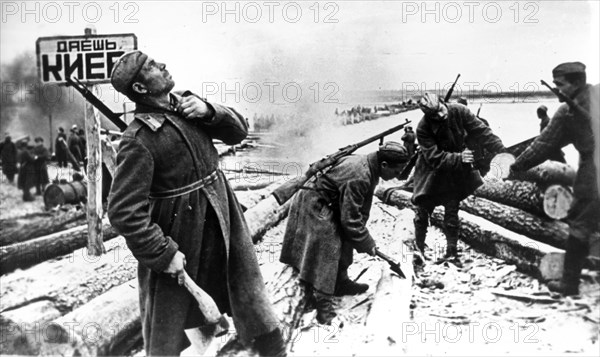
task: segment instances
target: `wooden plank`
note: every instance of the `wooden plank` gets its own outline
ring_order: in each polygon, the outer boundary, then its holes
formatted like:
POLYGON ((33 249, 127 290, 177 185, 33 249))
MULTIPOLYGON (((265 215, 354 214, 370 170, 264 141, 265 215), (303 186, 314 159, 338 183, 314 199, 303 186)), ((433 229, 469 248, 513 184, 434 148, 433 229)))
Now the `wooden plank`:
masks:
MULTIPOLYGON (((102 231, 102 163, 102 150, 100 136, 100 118, 93 105, 86 101, 85 118, 85 127, 87 151, 87 209, 88 231, 88 251, 90 255, 98 256, 106 252, 103 242, 102 231)), ((96 86, 92 86, 92 90, 99 96, 98 90, 96 86)))

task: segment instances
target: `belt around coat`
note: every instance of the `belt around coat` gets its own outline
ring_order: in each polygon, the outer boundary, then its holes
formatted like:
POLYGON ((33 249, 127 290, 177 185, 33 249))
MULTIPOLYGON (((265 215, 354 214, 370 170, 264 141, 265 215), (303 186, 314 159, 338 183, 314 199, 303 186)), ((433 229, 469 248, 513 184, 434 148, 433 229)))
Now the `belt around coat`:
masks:
POLYGON ((164 199, 178 197, 192 192, 200 189, 215 182, 219 178, 218 171, 216 170, 207 176, 193 183, 180 188, 157 192, 150 192, 149 197, 151 199, 164 199))

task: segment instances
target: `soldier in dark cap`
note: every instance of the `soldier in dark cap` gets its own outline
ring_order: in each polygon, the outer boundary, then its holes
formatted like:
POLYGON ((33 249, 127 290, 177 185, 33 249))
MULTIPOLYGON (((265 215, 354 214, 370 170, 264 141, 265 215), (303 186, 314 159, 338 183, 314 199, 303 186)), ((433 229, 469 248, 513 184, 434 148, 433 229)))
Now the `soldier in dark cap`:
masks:
POLYGON ((426 235, 430 216, 434 208, 440 205, 444 205, 444 231, 447 242, 445 258, 453 258, 457 256, 457 244, 459 233, 459 224, 458 213, 460 201, 474 192, 477 187, 483 183, 479 173, 473 166, 474 158, 472 151, 466 148, 466 137, 475 138, 487 150, 493 153, 501 152, 506 150, 501 140, 464 105, 444 102, 436 96, 426 93, 419 103, 424 115, 417 127, 417 138, 420 148, 415 166, 414 181, 413 202, 417 207, 414 221, 416 246, 424 253, 426 235))
POLYGON ((286 352, 278 322, 268 298, 249 231, 240 205, 225 176, 219 169, 219 157, 212 138, 219 139, 229 145, 237 144, 247 136, 246 121, 234 109, 206 101, 190 91, 172 92, 175 83, 165 65, 138 50, 124 54, 116 63, 111 74, 111 82, 115 89, 136 103, 135 117, 123 134, 117 157, 117 166, 109 198, 108 216, 114 228, 126 238, 128 246, 138 261, 139 290, 145 352, 149 355, 177 355, 190 344, 183 330, 200 327, 200 333, 211 333, 203 328, 205 320, 191 294, 182 286, 184 269, 196 283, 212 297, 221 312, 232 316, 240 341, 254 347, 261 356, 284 356, 286 352))
POLYGON ((530 146, 518 157, 511 167, 511 171, 523 171, 533 167, 548 159, 553 152, 569 144, 573 144, 580 156, 579 165, 574 185, 574 200, 569 211, 569 235, 566 246, 563 275, 561 281, 550 281, 547 288, 568 295, 575 295, 579 293, 579 280, 584 261, 589 253, 589 239, 593 232, 598 230, 598 217, 600 217, 599 180, 599 153, 598 132, 600 125, 600 86, 587 84, 585 65, 579 62, 561 63, 552 70, 553 82, 562 94, 571 99, 581 109, 590 115, 586 115, 566 104, 560 106, 547 126, 530 146))
POLYGON ((397 142, 387 142, 376 151, 365 156, 351 155, 340 159, 330 170, 323 174, 294 196, 290 209, 287 226, 284 236, 280 261, 298 269, 300 278, 313 288, 316 301, 318 323, 329 324, 336 315, 333 306, 333 296, 353 295, 364 293, 368 288, 368 284, 360 284, 348 279, 348 269, 352 262, 353 248, 359 252, 375 255, 376 243, 366 226, 370 211, 374 190, 380 179, 390 180, 399 176, 409 158, 406 148, 397 142))
POLYGON ((408 153, 409 157, 411 157, 414 155, 416 148, 416 135, 411 126, 407 126, 404 130, 405 132, 401 138, 408 153))

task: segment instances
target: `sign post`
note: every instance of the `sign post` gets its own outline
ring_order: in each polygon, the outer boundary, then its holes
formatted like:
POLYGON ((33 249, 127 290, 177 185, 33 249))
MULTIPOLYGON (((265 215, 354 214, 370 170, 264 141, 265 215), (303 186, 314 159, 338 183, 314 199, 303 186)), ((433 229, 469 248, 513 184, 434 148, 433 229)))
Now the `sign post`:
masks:
MULTIPOLYGON (((137 49, 137 37, 132 34, 108 35, 97 35, 94 28, 86 28, 84 36, 66 36, 39 38, 36 43, 39 76, 42 84, 66 84, 66 79, 74 77, 92 87, 88 88, 99 96, 97 84, 110 82, 110 74, 117 59, 126 52, 137 49)), ((100 120, 100 113, 95 110, 92 104, 85 102, 85 127, 87 158, 87 194, 88 254, 96 256, 106 253, 103 242, 102 223, 103 212, 102 201, 102 150, 100 134, 101 125, 100 120)))

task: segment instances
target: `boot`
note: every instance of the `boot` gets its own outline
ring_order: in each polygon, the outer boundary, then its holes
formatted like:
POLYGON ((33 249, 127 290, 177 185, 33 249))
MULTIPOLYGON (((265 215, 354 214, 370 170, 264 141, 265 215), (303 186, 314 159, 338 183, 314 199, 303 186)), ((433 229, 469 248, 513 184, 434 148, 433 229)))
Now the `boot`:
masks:
POLYGON ((446 229, 445 233, 447 242, 446 252, 444 257, 445 259, 449 259, 458 258, 457 244, 458 238, 458 230, 452 229, 446 229))
POLYGON ((30 190, 23 190, 23 201, 26 202, 30 202, 35 201, 35 199, 31 194, 30 190))
POLYGON ((316 317, 317 321, 321 324, 330 325, 333 319, 337 315, 334 308, 333 299, 333 295, 326 294, 319 292, 315 292, 316 303, 317 313, 316 317))
POLYGON ((256 337, 253 345, 256 350, 260 356, 270 356, 283 357, 287 356, 285 343, 284 343, 281 331, 279 328, 277 328, 271 332, 256 337))
POLYGON ((424 253, 425 247, 425 242, 427 230, 426 226, 425 228, 415 226, 415 239, 416 245, 419 250, 424 257, 425 255, 425 251, 424 253))
POLYGON ((579 294, 579 285, 582 267, 589 252, 589 248, 587 244, 570 235, 567 242, 566 251, 564 260, 563 275, 561 280, 550 281, 547 285, 549 290, 560 293, 566 296, 579 294))
POLYGON ((336 296, 353 295, 357 295, 366 292, 370 286, 367 284, 356 283, 348 278, 347 269, 341 269, 338 274, 336 283, 336 287, 334 295, 336 296))

